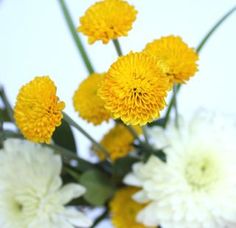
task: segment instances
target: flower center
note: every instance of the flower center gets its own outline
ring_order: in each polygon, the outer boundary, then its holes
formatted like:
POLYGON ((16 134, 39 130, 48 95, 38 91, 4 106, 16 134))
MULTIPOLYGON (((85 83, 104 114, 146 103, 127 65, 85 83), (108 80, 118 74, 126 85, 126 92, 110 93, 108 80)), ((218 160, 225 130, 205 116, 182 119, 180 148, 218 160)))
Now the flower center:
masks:
POLYGON ((50 194, 46 195, 43 193, 37 192, 37 190, 34 190, 29 188, 25 191, 18 191, 14 189, 6 194, 5 200, 4 204, 6 205, 6 210, 7 208, 6 214, 8 214, 9 219, 12 220, 19 222, 21 224, 27 224, 33 220, 37 215, 47 215, 49 216, 54 213, 59 212, 62 210, 61 206, 59 202, 59 199, 56 194, 50 194))
POLYGON ((12 205, 12 211, 16 214, 14 215, 18 216, 22 213, 23 207, 23 205, 19 202, 17 200, 13 200, 12 203, 11 207, 12 205))
POLYGON ((198 157, 194 158, 192 156, 190 161, 189 159, 186 164, 185 171, 185 176, 188 183, 192 188, 194 190, 200 191, 201 190, 208 190, 216 183, 219 178, 219 169, 218 160, 210 154, 198 154, 198 157))

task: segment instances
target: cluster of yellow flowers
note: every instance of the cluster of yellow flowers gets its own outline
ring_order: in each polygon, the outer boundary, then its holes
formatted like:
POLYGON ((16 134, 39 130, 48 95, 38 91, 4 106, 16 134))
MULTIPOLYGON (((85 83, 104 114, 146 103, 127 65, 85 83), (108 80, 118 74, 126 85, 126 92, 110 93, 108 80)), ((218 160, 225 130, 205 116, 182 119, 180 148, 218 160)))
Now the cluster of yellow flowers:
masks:
MULTIPOLYGON (((126 125, 144 125, 154 120, 160 116, 160 112, 166 105, 165 98, 175 83, 185 83, 197 70, 197 64, 198 56, 195 51, 184 43, 180 37, 171 35, 153 41, 147 44, 143 51, 139 52, 131 52, 124 56, 119 57, 110 67, 106 73, 94 73, 83 81, 75 92, 73 98, 74 109, 79 113, 80 117, 95 125, 100 125, 103 121, 107 121, 112 117, 115 119, 121 119, 126 125)), ((52 135, 56 127, 60 125, 64 106, 64 102, 59 102, 56 93, 56 87, 49 77, 36 77, 34 80, 23 86, 18 95, 15 110, 15 118, 17 124, 26 138, 35 142, 44 142, 49 143, 52 135)), ((100 40, 105 43, 127 34, 131 28, 137 13, 133 6, 122 0, 104 0, 96 3, 87 9, 84 16, 80 18, 80 25, 78 30, 88 36, 90 43, 100 40)), ((100 142, 110 150, 110 158, 113 160, 125 155, 132 150, 132 145, 133 139, 127 129, 118 124, 100 142)), ((102 158, 101 153, 97 152, 100 158, 102 158)))
MULTIPOLYGON (((110 67, 108 71, 104 73, 93 73, 83 81, 75 92, 73 98, 74 109, 79 113, 80 117, 89 122, 98 125, 111 118, 123 120, 123 124, 118 124, 105 135, 101 143, 109 152, 110 159, 113 161, 126 155, 133 149, 134 136, 126 129, 125 125, 135 125, 134 129, 141 134, 141 126, 153 121, 160 116, 160 111, 164 109, 166 105, 165 99, 168 93, 176 83, 185 83, 196 73, 198 56, 194 49, 189 47, 179 36, 170 35, 153 41, 147 44, 145 48, 140 52, 131 52, 124 56, 120 56, 110 67)), ((51 79, 47 76, 37 77, 30 82, 23 86, 19 92, 14 110, 16 123, 24 136, 26 138, 32 141, 42 143, 49 143, 55 128, 61 124, 61 120, 63 116, 62 111, 65 105, 56 95, 56 88, 51 79)), ((122 36, 126 36, 131 28, 136 18, 137 12, 134 7, 130 5, 124 0, 102 0, 91 6, 80 19, 80 25, 77 30, 88 36, 89 43, 93 43, 100 40, 105 44, 122 36)), ((121 197, 126 205, 126 197, 133 194, 134 190, 126 190, 130 193, 118 193, 122 196, 116 196, 114 200, 111 204, 111 210, 115 217, 117 214, 126 216, 126 226, 119 225, 120 221, 113 219, 114 224, 118 227, 144 227, 141 225, 132 225, 133 218, 128 218, 123 206, 119 207, 121 197)), ((96 154, 103 160, 104 156, 99 150, 95 149, 96 154)), ((136 204, 132 202, 130 211, 136 212, 136 204)))

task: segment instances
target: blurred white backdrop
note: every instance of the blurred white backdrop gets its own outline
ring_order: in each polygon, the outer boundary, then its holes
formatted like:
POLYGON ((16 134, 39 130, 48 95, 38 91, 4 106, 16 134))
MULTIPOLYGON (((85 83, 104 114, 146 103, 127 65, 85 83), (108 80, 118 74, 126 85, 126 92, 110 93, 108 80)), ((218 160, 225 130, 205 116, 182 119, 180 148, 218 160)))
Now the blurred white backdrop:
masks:
MULTIPOLYGON (((112 123, 104 124, 100 127, 95 127, 78 118, 72 107, 72 96, 79 83, 87 76, 87 72, 79 55, 65 22, 57 0, 0 0, 0 83, 4 86, 12 104, 14 104, 16 96, 20 87, 37 75, 50 75, 57 85, 60 99, 66 101, 66 112, 92 133, 96 139, 100 139, 105 131, 110 127, 112 123)), ((137 51, 142 50, 146 43, 161 36, 171 34, 180 35, 190 46, 195 47, 206 33, 218 19, 236 4, 235 0, 167 0, 163 1, 157 0, 128 0, 135 6, 139 13, 133 28, 128 37, 120 39, 123 51, 127 53, 131 50, 137 51)), ((208 109, 226 113, 236 114, 236 107, 235 103, 236 93, 236 13, 234 13, 212 37, 201 52, 199 64, 199 71, 181 91, 179 98, 179 103, 180 112, 184 115, 191 115, 193 111, 203 106, 208 109)), ((87 37, 82 37, 97 72, 103 72, 107 70, 112 62, 117 58, 116 53, 112 44, 104 45, 99 42, 93 45, 87 45, 87 37)), ((78 27, 79 18, 84 12, 96 0, 66 0, 75 24, 78 27)), ((78 138, 78 148, 83 157, 89 157, 88 151, 89 143, 83 136, 76 134, 78 138)), ((102 224, 98 227, 111 227, 108 225, 102 224)))

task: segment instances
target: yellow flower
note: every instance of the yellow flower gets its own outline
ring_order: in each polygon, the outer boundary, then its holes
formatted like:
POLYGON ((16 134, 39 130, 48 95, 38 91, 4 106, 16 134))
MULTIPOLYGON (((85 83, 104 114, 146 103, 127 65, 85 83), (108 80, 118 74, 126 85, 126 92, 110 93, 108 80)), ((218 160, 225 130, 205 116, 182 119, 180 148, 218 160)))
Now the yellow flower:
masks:
POLYGON ((179 36, 167 36, 156 40, 146 45, 144 52, 152 56, 156 57, 158 61, 165 65, 166 74, 173 77, 173 81, 176 83, 183 83, 196 73, 198 65, 196 63, 198 59, 198 55, 193 49, 188 47, 179 36))
MULTIPOLYGON (((100 143, 108 150, 110 157, 111 160, 113 161, 119 158, 123 157, 133 150, 133 146, 132 144, 134 140, 133 136, 127 128, 122 124, 118 124, 108 132, 103 138, 100 143)), ((94 148, 95 151, 98 156, 101 160, 105 159, 104 154, 100 151, 94 148)), ((134 130, 136 130, 137 134, 141 134, 141 128, 138 126, 133 126, 134 130)))
POLYGON ((97 91, 101 82, 101 81, 105 74, 98 74, 94 73, 82 82, 78 88, 75 92, 73 98, 73 102, 75 110, 78 112, 81 117, 89 122, 93 123, 95 125, 101 124, 103 121, 107 121, 111 116, 110 112, 104 108, 104 101, 97 95, 97 91))
POLYGON ((132 23, 135 21, 137 12, 133 6, 129 5, 126 1, 122 0, 102 0, 89 7, 85 13, 85 15, 80 18, 80 24, 78 31, 83 33, 83 34, 88 36, 88 40, 90 44, 94 43, 96 41, 101 40, 104 44, 108 43, 110 39, 115 39, 121 36, 127 36, 128 32, 132 27, 132 23))
POLYGON ((136 202, 132 199, 132 195, 133 195, 139 190, 138 188, 130 187, 125 187, 125 188, 118 190, 113 198, 110 203, 111 219, 114 226, 114 227, 119 228, 145 228, 146 226, 136 222, 136 217, 139 211, 143 209, 145 205, 146 204, 140 204, 136 202))
POLYGON ((51 79, 47 76, 43 76, 41 77, 36 77, 31 81, 22 87, 19 92, 14 110, 14 115, 16 123, 21 131, 25 138, 34 142, 43 143, 49 143, 55 128, 61 124, 61 120, 63 116, 62 111, 65 106, 64 102, 60 101, 56 94, 56 87, 51 79))
POLYGON ((110 68, 103 81, 99 90, 99 94, 105 102, 105 106, 112 114, 114 118, 121 118, 122 121, 127 124, 138 125, 143 125, 160 116, 160 112, 165 106, 165 98, 170 87, 170 83, 169 79, 159 66, 153 57, 151 57, 143 53, 132 53, 132 52, 127 55, 119 58, 110 68))

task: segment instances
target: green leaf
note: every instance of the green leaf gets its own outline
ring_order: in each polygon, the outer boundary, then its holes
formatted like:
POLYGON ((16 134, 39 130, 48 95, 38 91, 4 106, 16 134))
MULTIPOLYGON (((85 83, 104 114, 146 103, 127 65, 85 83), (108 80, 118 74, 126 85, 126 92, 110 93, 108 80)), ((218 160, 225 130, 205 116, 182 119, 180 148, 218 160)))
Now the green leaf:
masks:
POLYGON ((72 130, 70 126, 66 121, 62 120, 62 124, 58 127, 56 129, 52 137, 55 144, 60 145, 60 146, 76 153, 76 146, 74 136, 72 130))
POLYGON ((112 168, 112 172, 115 179, 122 180, 125 175, 130 172, 133 164, 139 161, 137 158, 131 157, 126 157, 116 160, 112 168))
POLYGON ((10 118, 6 109, 1 108, 0 111, 0 120, 4 122, 11 122, 10 118))
POLYGON ((88 202, 93 205, 98 206, 104 205, 106 201, 110 198, 111 198, 114 193, 115 189, 108 176, 97 170, 91 170, 82 174, 80 178, 80 182, 85 188, 86 186, 86 192, 84 196, 87 202, 88 202))

